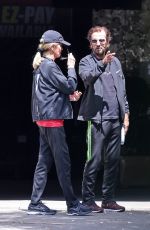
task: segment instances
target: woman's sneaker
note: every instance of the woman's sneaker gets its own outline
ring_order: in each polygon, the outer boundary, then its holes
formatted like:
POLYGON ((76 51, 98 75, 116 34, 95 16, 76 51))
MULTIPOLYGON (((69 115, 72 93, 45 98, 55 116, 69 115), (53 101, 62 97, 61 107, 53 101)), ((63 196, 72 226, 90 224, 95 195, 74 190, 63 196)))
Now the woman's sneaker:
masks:
POLYGON ((124 212, 125 211, 125 207, 119 205, 114 201, 109 201, 105 202, 102 202, 102 207, 104 210, 104 212, 110 211, 115 212, 124 212))
POLYGON ((79 203, 75 206, 71 207, 68 208, 67 213, 68 215, 73 216, 82 216, 87 215, 92 212, 91 208, 86 205, 79 203))
POLYGON ((34 204, 30 203, 28 207, 28 214, 37 215, 55 215, 57 211, 55 210, 53 210, 49 208, 41 202, 40 202, 36 204, 34 204))

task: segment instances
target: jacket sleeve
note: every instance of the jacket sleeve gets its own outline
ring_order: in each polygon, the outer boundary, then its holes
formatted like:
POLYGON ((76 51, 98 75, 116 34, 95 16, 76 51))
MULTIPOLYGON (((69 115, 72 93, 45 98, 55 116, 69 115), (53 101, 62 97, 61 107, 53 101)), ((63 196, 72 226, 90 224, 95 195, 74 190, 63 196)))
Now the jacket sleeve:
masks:
POLYGON ((76 90, 77 84, 77 78, 76 73, 74 68, 72 68, 68 69, 68 76, 66 77, 62 72, 58 65, 55 63, 51 63, 53 64, 43 66, 43 68, 41 68, 41 71, 42 73, 49 82, 55 88, 61 92, 65 94, 71 94, 76 90))
POLYGON ((101 61, 97 62, 92 59, 94 58, 84 57, 84 59, 83 57, 79 63, 79 75, 84 83, 85 87, 89 85, 94 83, 100 76, 104 71, 105 69, 105 67, 101 61))
POLYGON ((124 93, 125 107, 125 113, 129 113, 129 104, 127 99, 126 86, 125 77, 123 72, 121 63, 120 62, 116 57, 115 60, 115 61, 121 70, 122 74, 122 76, 124 87, 124 93))
POLYGON ((125 113, 129 113, 129 106, 126 94, 125 96, 125 113))

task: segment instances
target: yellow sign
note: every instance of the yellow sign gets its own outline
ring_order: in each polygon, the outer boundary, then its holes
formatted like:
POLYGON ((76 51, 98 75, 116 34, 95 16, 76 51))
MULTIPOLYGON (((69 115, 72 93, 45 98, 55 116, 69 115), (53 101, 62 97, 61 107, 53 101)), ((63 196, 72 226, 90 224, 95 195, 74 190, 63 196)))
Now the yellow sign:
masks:
POLYGON ((47 27, 50 27, 52 18, 55 11, 55 8, 50 7, 46 6, 12 6, 4 5, 6 6, 2 6, 0 13, 0 37, 39 37, 42 33, 43 31, 47 29, 47 27))

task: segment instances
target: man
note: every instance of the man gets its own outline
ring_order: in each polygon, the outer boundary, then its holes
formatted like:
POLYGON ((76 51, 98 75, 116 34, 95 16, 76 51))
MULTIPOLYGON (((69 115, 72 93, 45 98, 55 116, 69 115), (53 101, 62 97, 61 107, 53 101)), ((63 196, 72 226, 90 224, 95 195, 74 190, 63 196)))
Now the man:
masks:
POLYGON ((108 49, 110 44, 111 36, 110 31, 105 27, 96 26, 89 29, 87 37, 90 44, 91 53, 83 58, 81 60, 79 64, 79 74, 84 84, 85 88, 79 111, 78 120, 88 121, 88 158, 84 170, 82 186, 83 203, 91 207, 93 212, 102 212, 107 210, 120 212, 125 211, 125 208, 121 206, 114 201, 114 193, 120 155, 121 131, 123 125, 126 134, 129 124, 129 108, 126 95, 125 81, 120 62, 115 56, 115 53, 111 53, 108 49), (95 196, 94 189, 96 181, 97 173, 102 165, 104 170, 102 188, 102 204, 100 208, 95 202, 95 196))
POLYGON ((55 163, 58 179, 66 201, 68 215, 84 215, 88 214, 92 211, 88 206, 81 204, 75 195, 72 187, 70 169, 71 168, 70 159, 64 128, 64 119, 72 119, 73 115, 73 112, 70 100, 77 101, 80 97, 81 93, 75 90, 77 86, 77 79, 75 69, 75 59, 72 53, 68 54, 67 67, 68 73, 66 78, 55 61, 56 59, 61 57, 63 46, 69 46, 71 43, 66 42, 59 32, 52 30, 47 30, 41 37, 39 47, 42 51, 43 60, 39 66, 37 63, 33 76, 32 99, 32 115, 33 121, 39 126, 40 139, 39 156, 34 175, 33 188, 32 190, 31 201, 28 207, 28 214, 51 215, 56 214, 56 210, 51 209, 42 203, 41 199, 47 182, 47 175, 53 163, 55 163))

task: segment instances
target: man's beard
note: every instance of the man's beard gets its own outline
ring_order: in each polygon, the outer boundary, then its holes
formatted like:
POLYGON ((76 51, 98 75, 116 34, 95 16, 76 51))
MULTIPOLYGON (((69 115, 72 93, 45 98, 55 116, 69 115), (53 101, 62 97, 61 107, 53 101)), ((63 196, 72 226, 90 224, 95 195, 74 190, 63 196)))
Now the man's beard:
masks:
POLYGON ((100 57, 104 57, 106 50, 106 48, 102 47, 104 48, 101 48, 95 49, 95 54, 100 57))

